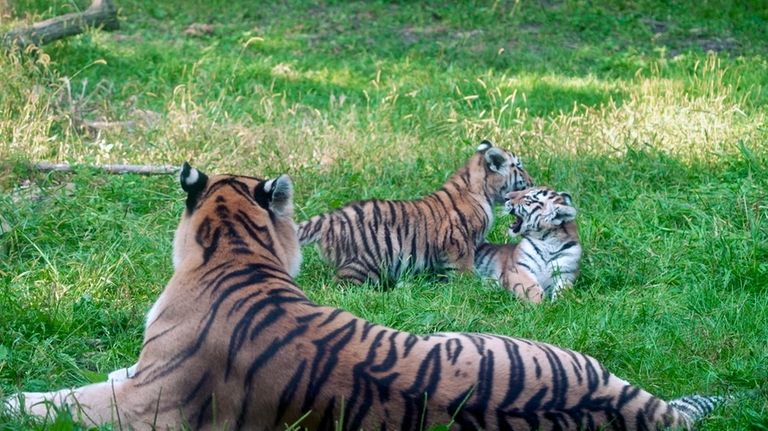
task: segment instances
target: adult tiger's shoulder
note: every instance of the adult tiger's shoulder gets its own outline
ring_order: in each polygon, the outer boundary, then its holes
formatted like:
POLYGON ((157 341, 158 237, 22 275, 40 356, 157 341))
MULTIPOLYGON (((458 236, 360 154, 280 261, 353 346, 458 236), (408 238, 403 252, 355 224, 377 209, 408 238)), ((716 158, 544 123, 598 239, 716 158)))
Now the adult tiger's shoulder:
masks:
POLYGON ((510 225, 508 232, 510 236, 522 236, 521 241, 517 244, 508 244, 504 245, 485 243, 478 245, 475 256, 475 267, 479 274, 497 279, 501 285, 522 299, 537 303, 545 297, 555 299, 559 291, 572 285, 578 273, 582 251, 575 219, 577 212, 568 193, 558 192, 546 187, 536 187, 525 190, 511 192, 506 195, 505 208, 515 216, 515 222, 510 225))
POLYGON ((493 145, 490 141, 485 140, 478 147, 476 152, 465 165, 453 174, 439 190, 420 199, 408 201, 374 200, 352 203, 326 214, 316 216, 299 224, 299 239, 302 244, 316 243, 324 259, 336 267, 338 277, 357 283, 396 280, 406 272, 416 272, 426 269, 450 268, 467 272, 472 270, 475 246, 484 239, 493 221, 493 204, 502 202, 505 193, 531 186, 532 181, 518 156, 493 145))
POLYGON ((110 424, 123 429, 278 430, 292 425, 315 430, 420 430, 451 424, 463 429, 508 430, 594 430, 601 429, 648 430, 669 427, 691 428, 694 421, 712 410, 721 399, 714 397, 692 396, 666 402, 613 375, 592 357, 543 343, 488 334, 448 333, 420 336, 371 323, 342 310, 312 303, 293 282, 299 259, 298 242, 291 215, 292 184, 286 175, 270 180, 238 176, 206 176, 185 166, 181 178, 188 202, 174 240, 174 274, 150 312, 135 373, 124 379, 46 393, 25 393, 5 401, 13 411, 24 405, 29 413, 42 416, 67 410, 74 419, 86 425, 110 424))

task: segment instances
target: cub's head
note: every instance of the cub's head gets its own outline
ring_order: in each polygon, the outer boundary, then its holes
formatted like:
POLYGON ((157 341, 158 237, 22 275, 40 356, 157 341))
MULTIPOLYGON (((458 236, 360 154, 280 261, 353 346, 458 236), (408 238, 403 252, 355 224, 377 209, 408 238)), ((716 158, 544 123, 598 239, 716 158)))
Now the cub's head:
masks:
POLYGON ((478 147, 477 150, 485 178, 484 187, 486 195, 493 201, 497 203, 503 202, 505 194, 512 191, 521 190, 532 186, 533 182, 530 176, 524 168, 521 159, 514 154, 497 147, 491 142, 487 140, 483 140, 478 147))
POLYGON ((546 187, 535 187, 524 190, 511 192, 506 195, 505 209, 516 216, 515 222, 510 225, 508 232, 510 236, 540 233, 544 233, 558 228, 565 223, 575 220, 577 211, 573 205, 571 196, 567 193, 555 191, 546 187))
POLYGON ((286 174, 273 179, 261 179, 254 177, 230 175, 217 175, 209 177, 185 162, 180 173, 181 186, 186 195, 186 207, 175 235, 173 261, 175 270, 190 265, 194 268, 221 260, 258 260, 279 267, 293 277, 298 274, 301 258, 295 224, 293 220, 293 184, 286 174))

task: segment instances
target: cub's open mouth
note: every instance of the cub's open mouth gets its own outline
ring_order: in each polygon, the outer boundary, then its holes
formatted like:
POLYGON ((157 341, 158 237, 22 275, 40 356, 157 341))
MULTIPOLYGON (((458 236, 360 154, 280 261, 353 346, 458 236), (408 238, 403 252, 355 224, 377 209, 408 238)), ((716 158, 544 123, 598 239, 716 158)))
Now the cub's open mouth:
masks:
POLYGON ((519 233, 522 226, 523 220, 522 218, 516 215, 515 216, 515 221, 511 224, 509 225, 509 229, 515 234, 519 233))

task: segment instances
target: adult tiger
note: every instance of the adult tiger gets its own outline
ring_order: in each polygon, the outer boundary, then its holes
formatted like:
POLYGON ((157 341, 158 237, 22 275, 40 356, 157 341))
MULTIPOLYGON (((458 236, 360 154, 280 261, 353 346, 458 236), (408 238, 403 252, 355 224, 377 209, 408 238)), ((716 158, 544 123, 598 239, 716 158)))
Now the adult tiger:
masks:
POLYGON ((352 203, 326 214, 318 215, 299 224, 299 240, 302 245, 316 242, 322 257, 337 267, 337 277, 356 283, 398 280, 407 271, 415 272, 426 269, 452 268, 466 273, 473 270, 475 248, 485 237, 493 222, 493 204, 502 202, 505 193, 531 186, 532 181, 518 157, 495 146, 490 141, 484 140, 466 164, 451 176, 439 190, 420 199, 408 201, 374 200, 352 203))
POLYGON ((582 250, 579 241, 577 226, 575 221, 576 213, 571 196, 566 193, 559 193, 547 187, 536 187, 525 190, 511 192, 506 195, 505 208, 516 217, 515 222, 510 225, 508 232, 511 237, 523 236, 518 244, 498 244, 484 243, 478 246, 475 255, 475 265, 477 272, 481 275, 497 279, 506 288, 520 298, 536 303, 541 302, 544 297, 555 299, 559 291, 572 285, 578 273, 582 250))
POLYGON ((176 428, 272 430, 295 424, 312 429, 426 429, 437 424, 452 424, 456 428, 515 430, 540 429, 594 429, 606 424, 614 429, 651 429, 661 425, 690 427, 694 420, 713 409, 718 398, 694 396, 666 403, 612 375, 591 357, 545 344, 513 338, 480 334, 441 334, 418 336, 373 324, 344 311, 312 303, 292 281, 300 261, 299 246, 292 218, 292 184, 286 175, 266 181, 250 177, 223 175, 210 178, 185 164, 180 179, 188 202, 174 240, 174 274, 150 312, 135 374, 127 379, 44 393, 25 393, 7 401, 12 409, 19 409, 21 400, 31 414, 46 415, 49 406, 70 410, 73 418, 89 426, 110 423, 135 430, 176 428))

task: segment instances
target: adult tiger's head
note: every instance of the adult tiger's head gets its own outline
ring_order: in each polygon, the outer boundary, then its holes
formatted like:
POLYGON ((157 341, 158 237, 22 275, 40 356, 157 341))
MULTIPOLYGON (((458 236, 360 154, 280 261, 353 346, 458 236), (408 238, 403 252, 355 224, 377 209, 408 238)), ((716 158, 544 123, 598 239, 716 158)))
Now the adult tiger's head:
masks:
POLYGON ((524 190, 511 192, 506 195, 505 209, 516 216, 516 221, 509 226, 509 236, 539 233, 542 234, 560 227, 565 223, 575 220, 577 211, 573 205, 572 198, 568 193, 556 191, 546 187, 535 187, 524 190))
POLYGON ((514 154, 497 147, 490 140, 483 140, 477 148, 477 153, 479 156, 480 163, 484 168, 485 181, 484 186, 486 195, 493 201, 497 203, 502 203, 506 194, 512 191, 521 190, 533 186, 533 180, 524 168, 521 159, 514 154))
POLYGON ((293 277, 298 275, 301 257, 295 224, 293 220, 293 187, 291 179, 285 174, 269 180, 253 177, 229 175, 217 175, 210 177, 184 162, 179 177, 182 189, 187 193, 186 206, 175 234, 173 257, 174 269, 191 264, 193 268, 219 260, 245 259, 260 255, 278 264, 293 277))

